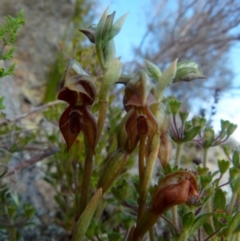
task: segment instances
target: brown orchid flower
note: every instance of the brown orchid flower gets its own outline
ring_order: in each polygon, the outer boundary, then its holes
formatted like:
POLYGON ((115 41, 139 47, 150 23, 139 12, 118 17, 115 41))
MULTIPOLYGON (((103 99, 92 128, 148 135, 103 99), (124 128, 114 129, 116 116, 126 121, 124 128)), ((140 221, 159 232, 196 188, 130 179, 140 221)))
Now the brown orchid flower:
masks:
POLYGON ((143 135, 147 135, 151 141, 153 135, 158 131, 158 125, 157 121, 155 117, 152 113, 149 107, 156 102, 154 97, 152 93, 153 89, 153 85, 150 81, 145 71, 141 70, 126 84, 124 99, 123 101, 126 111, 131 112, 125 125, 126 130, 130 138, 131 143, 129 144, 135 143, 139 136, 143 135))
POLYGON ((93 104, 95 98, 96 92, 94 84, 89 76, 82 75, 78 75, 69 78, 65 80, 64 85, 60 91, 58 95, 58 99, 67 102, 69 105, 63 113, 60 118, 59 123, 59 127, 62 134, 67 144, 67 150, 69 150, 72 145, 75 141, 80 132, 82 131, 91 149, 94 151, 96 142, 97 130, 96 121, 94 117, 89 110, 89 106, 93 104))
POLYGON ((153 197, 152 207, 151 209, 154 214, 159 215, 163 213, 172 207, 176 205, 179 205, 185 203, 189 200, 191 196, 198 196, 197 182, 194 176, 194 175, 189 172, 183 171, 177 171, 179 172, 172 173, 164 177, 160 182, 156 189, 154 199, 153 197))

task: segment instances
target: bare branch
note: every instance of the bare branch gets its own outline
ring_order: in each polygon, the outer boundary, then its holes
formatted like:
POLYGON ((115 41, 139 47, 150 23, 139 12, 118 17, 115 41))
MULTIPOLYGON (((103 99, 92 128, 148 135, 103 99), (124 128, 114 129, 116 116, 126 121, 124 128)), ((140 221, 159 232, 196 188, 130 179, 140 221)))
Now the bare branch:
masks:
POLYGON ((30 159, 25 161, 23 161, 19 164, 15 166, 8 167, 8 171, 5 176, 8 176, 13 174, 17 171, 20 171, 27 167, 36 163, 43 160, 43 159, 55 154, 56 153, 60 150, 58 147, 53 147, 45 150, 40 154, 34 156, 30 159))

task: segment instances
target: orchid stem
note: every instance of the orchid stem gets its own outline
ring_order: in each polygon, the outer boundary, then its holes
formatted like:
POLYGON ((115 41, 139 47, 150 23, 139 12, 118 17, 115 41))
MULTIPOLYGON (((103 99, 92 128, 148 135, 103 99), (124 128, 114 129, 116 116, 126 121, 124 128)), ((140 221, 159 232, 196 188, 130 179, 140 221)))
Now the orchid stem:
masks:
POLYGON ((143 179, 141 183, 142 184, 140 187, 139 207, 138 212, 138 220, 142 217, 145 207, 146 197, 147 199, 148 190, 153 171, 157 157, 158 152, 159 148, 159 141, 160 143, 159 135, 156 133, 153 138, 152 144, 152 148, 150 153, 147 159, 147 164, 145 168, 143 179))
POLYGON ((146 136, 144 135, 142 136, 140 136, 139 151, 138 161, 139 175, 139 185, 141 188, 143 180, 144 176, 145 164, 145 153, 146 147, 145 149, 146 136))
POLYGON ((93 152, 89 146, 88 145, 86 139, 85 140, 85 144, 86 156, 84 166, 83 176, 82 185, 80 202, 79 215, 80 216, 85 209, 87 205, 88 201, 88 195, 90 184, 92 174, 93 162, 93 152))
POLYGON ((175 159, 175 166, 179 166, 180 162, 179 164, 180 160, 180 156, 182 147, 182 143, 178 143, 177 146, 176 154, 175 159))

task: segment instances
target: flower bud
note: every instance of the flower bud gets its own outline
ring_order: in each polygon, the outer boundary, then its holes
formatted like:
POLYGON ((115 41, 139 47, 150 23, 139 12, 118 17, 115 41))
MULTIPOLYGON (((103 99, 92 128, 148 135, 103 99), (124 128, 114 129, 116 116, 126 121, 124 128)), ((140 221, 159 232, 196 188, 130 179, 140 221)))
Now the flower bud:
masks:
POLYGON ((184 81, 188 82, 198 78, 205 78, 199 65, 196 63, 192 61, 182 61, 177 64, 177 72, 175 77, 173 81, 173 82, 184 81))
POLYGON ((179 171, 174 173, 169 174, 162 179, 158 185, 155 191, 155 194, 153 200, 151 209, 153 213, 159 215, 176 205, 179 205, 184 203, 188 201, 191 196, 198 196, 197 186, 197 182, 194 176, 194 175, 189 172, 183 171, 179 171))
POLYGON ((160 136, 160 144, 158 153, 158 157, 163 168, 165 169, 169 160, 171 156, 172 148, 172 144, 170 140, 169 135, 166 133, 165 133, 160 136))
POLYGON ((95 42, 95 33, 97 25, 95 24, 93 24, 88 27, 89 28, 83 29, 79 29, 79 31, 85 34, 89 40, 90 42, 94 44, 95 42))

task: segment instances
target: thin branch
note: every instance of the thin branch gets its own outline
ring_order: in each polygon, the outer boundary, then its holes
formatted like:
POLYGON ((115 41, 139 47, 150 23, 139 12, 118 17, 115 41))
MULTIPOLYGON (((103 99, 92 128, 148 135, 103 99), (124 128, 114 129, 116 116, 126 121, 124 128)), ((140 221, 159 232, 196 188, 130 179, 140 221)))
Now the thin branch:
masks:
POLYGON ((42 105, 26 113, 20 115, 16 117, 9 120, 8 119, 4 119, 0 121, 0 126, 3 125, 4 125, 16 122, 27 117, 32 114, 37 113, 35 112, 40 112, 49 107, 52 106, 62 103, 64 103, 63 101, 57 100, 56 101, 50 102, 44 105, 42 105))
POLYGON ((56 153, 60 150, 58 147, 52 147, 54 148, 45 149, 43 153, 33 156, 32 158, 17 165, 9 167, 8 170, 8 171, 5 176, 8 176, 13 174, 17 171, 20 171, 27 167, 36 163, 50 156, 55 154, 56 153))

